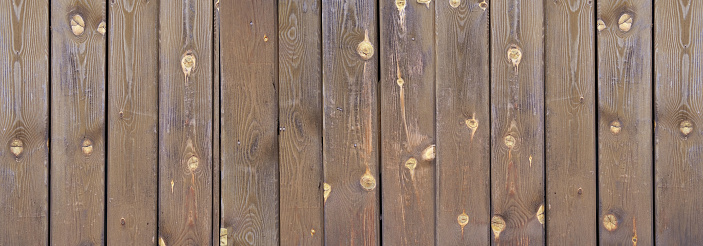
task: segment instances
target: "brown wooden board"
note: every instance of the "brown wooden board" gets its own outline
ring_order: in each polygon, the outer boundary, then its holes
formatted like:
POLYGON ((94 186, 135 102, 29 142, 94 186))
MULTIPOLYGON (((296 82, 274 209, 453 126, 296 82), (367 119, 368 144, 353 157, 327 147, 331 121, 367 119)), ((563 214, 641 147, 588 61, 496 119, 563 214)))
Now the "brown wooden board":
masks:
MULTIPOLYGON (((221 201, 220 196, 221 182, 220 175, 221 174, 220 147, 221 142, 220 135, 220 128, 221 124, 220 119, 220 107, 221 103, 220 84, 220 18, 219 12, 220 0, 214 0, 213 17, 213 58, 213 76, 213 98, 212 102, 213 106, 213 154, 212 183, 213 187, 212 204, 212 219, 213 227, 212 231, 213 235, 212 246, 219 246, 221 242, 220 217, 221 201)), ((226 233, 222 232, 226 239, 226 233)))
POLYGON ((281 129, 279 137, 280 165, 280 231, 281 245, 323 245, 324 241, 323 215, 322 122, 321 20, 321 0, 282 0, 278 2, 279 72, 279 117, 281 129))
POLYGON ((0 217, 2 221, 0 228, 0 245, 46 245, 48 241, 48 141, 49 127, 48 123, 49 43, 49 1, 24 1, 0 1, 0 46, 0 113, 0 208, 0 217))
POLYGON ((654 42, 657 48, 654 55, 655 87, 655 142, 656 222, 656 245, 691 245, 700 244, 703 240, 703 213, 703 176, 700 171, 703 154, 703 138, 701 133, 703 98, 702 83, 703 71, 700 66, 703 41, 699 38, 703 30, 703 2, 678 0, 674 1, 657 0, 654 7, 655 11, 654 42))
POLYGON ((597 245, 596 139, 595 54, 595 37, 596 33, 595 4, 591 1, 576 1, 558 0, 545 3, 545 86, 546 172, 547 184, 546 201, 546 227, 547 241, 552 245, 597 245))
POLYGON ((227 245, 275 245, 279 243, 278 134, 278 55, 277 8, 276 1, 246 1, 224 1, 220 3, 221 23, 221 99, 222 105, 221 124, 221 227, 227 230, 227 245))
POLYGON ((598 33, 597 37, 598 81, 598 125, 599 213, 598 220, 600 244, 609 245, 628 245, 635 242, 641 245, 653 245, 652 220, 653 216, 652 137, 652 89, 651 85, 652 39, 652 1, 645 0, 611 1, 602 0, 597 2, 598 33))
POLYGON ((110 245, 152 245, 157 236, 158 130, 158 58, 158 19, 159 5, 157 1, 135 2, 123 0, 110 1, 109 10, 109 23, 102 27, 108 39, 108 109, 107 179, 107 217, 106 243, 110 245))
POLYGON ((325 243, 329 245, 378 245, 380 237, 379 170, 378 147, 378 137, 379 129, 377 88, 378 84, 378 52, 376 12, 377 2, 372 0, 352 0, 348 1, 322 0, 323 115, 323 141, 324 199, 325 243))
POLYGON ((159 86, 159 209, 159 242, 168 245, 205 245, 212 244, 212 146, 212 135, 213 131, 212 112, 213 86, 212 67, 213 3, 209 1, 161 1, 159 19, 159 67, 160 71, 159 86))
POLYGON ((490 238, 489 232, 490 210, 490 132, 491 127, 489 93, 490 80, 489 67, 489 14, 488 3, 481 0, 436 1, 435 27, 436 31, 436 122, 437 126, 436 159, 437 176, 436 245, 488 245, 490 238))
POLYGON ((543 13, 543 1, 513 0, 504 0, 491 2, 491 116, 492 157, 491 164, 492 198, 492 211, 491 226, 493 233, 493 244, 507 245, 520 244, 538 245, 544 243, 544 159, 543 151, 544 143, 544 120, 543 13))

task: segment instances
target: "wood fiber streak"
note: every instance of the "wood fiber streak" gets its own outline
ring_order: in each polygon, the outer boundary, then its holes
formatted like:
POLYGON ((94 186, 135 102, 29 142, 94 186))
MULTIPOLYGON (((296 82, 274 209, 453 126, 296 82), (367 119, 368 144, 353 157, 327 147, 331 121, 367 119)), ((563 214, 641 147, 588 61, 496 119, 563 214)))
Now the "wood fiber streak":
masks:
POLYGON ((212 179, 213 183, 212 212, 212 219, 213 227, 212 231, 213 237, 212 242, 212 246, 219 246, 221 237, 220 232, 221 196, 220 192, 221 190, 221 159, 220 161, 221 145, 220 133, 221 123, 220 118, 221 112, 220 108, 221 102, 220 64, 221 55, 220 48, 220 13, 219 15, 220 0, 213 0, 213 19, 213 59, 213 98, 212 102, 213 106, 213 157, 212 179))

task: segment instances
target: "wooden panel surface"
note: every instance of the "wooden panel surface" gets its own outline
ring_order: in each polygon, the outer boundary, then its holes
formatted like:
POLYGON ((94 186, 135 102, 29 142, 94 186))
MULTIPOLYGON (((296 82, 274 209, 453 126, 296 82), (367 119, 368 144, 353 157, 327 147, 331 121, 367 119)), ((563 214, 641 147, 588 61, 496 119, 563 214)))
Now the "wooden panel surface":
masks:
POLYGON ((219 12, 220 0, 213 0, 214 7, 213 12, 213 39, 212 37, 213 49, 213 76, 213 98, 212 102, 213 106, 213 153, 212 157, 213 161, 212 176, 213 193, 212 200, 212 222, 213 226, 212 233, 213 234, 212 245, 217 246, 221 243, 222 234, 226 237, 226 232, 220 230, 221 200, 221 177, 221 162, 220 157, 221 147, 220 130, 221 126, 220 117, 221 113, 220 74, 221 69, 220 66, 220 16, 219 12))

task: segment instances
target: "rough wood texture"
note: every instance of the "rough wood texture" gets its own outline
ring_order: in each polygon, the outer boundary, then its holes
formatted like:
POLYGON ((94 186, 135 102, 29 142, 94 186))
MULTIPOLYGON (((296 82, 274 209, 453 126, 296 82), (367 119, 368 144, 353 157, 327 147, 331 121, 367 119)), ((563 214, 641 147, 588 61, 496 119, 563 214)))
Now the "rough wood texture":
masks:
POLYGON ((280 133, 280 197, 281 201, 280 222, 281 245, 323 245, 324 240, 323 215, 322 126, 322 107, 321 34, 321 2, 317 0, 282 0, 278 2, 279 38, 279 83, 280 87, 279 104, 280 126, 284 129, 280 133))
POLYGON ((324 180, 330 187, 324 206, 325 232, 325 243, 331 245, 379 245, 380 188, 378 184, 380 180, 378 161, 378 100, 377 95, 378 77, 378 48, 376 28, 376 1, 368 0, 352 0, 346 1, 322 0, 323 85, 323 160, 324 180))
POLYGON ((543 96, 544 91, 543 44, 543 1, 519 0, 491 1, 491 74, 492 154, 491 167, 492 189, 492 216, 493 243, 503 245, 523 244, 535 245, 544 244, 543 214, 539 212, 544 202, 544 160, 543 149, 544 145, 543 96))
POLYGON ((107 194, 107 224, 106 243, 117 245, 147 245, 152 244, 157 235, 157 203, 158 113, 158 18, 159 4, 155 1, 138 1, 116 0, 109 3, 110 24, 106 26, 108 41, 108 109, 107 194))
POLYGON ((598 222, 600 233, 600 243, 608 245, 624 245, 636 242, 642 245, 653 245, 652 228, 653 206, 652 175, 652 113, 651 48, 652 2, 647 0, 613 1, 598 1, 598 18, 605 26, 598 34, 598 127, 600 208, 598 222))
POLYGON ((48 97, 49 69, 48 58, 49 38, 48 1, 0 1, 0 46, 0 85, 0 138, 0 217, 2 221, 0 228, 0 245, 46 245, 48 241, 48 130, 48 97))
POLYGON ((220 0, 213 0, 213 19, 213 69, 213 98, 212 102, 213 106, 213 160, 212 179, 213 183, 212 208, 212 220, 213 226, 212 232, 213 236, 212 243, 213 246, 219 246, 221 235, 220 227, 221 193, 220 195, 221 186, 220 182, 221 168, 220 154, 221 150, 220 145, 221 145, 220 130, 221 123, 220 118, 221 97, 220 90, 221 85, 220 80, 220 16, 219 12, 220 0))
POLYGON ((703 154, 703 140, 701 128, 703 117, 700 113, 703 109, 702 83, 703 71, 700 66, 703 41, 700 36, 703 31, 703 2, 679 0, 657 0, 655 6, 655 34, 654 41, 656 45, 655 62, 655 128, 656 205, 656 245, 690 245, 699 244, 703 239, 703 214, 699 213, 703 210, 703 176, 700 171, 703 154))
POLYGON ((51 94, 51 163, 50 240, 52 245, 91 245, 104 243, 105 155, 105 93, 106 41, 105 36, 98 31, 99 24, 105 20, 106 1, 70 0, 56 0, 51 2, 51 57, 52 63, 51 94))
POLYGON ((559 0, 545 2, 545 71, 546 75, 545 86, 546 113, 545 118, 546 140, 547 216, 547 242, 556 245, 597 245, 597 210, 595 120, 596 115, 595 106, 596 102, 595 91, 595 40, 596 22, 594 17, 595 3, 589 0, 559 0))
MULTIPOLYGON (((243 1, 221 1, 221 14, 226 17, 221 20, 221 60, 222 76, 221 80, 222 106, 221 122, 222 178, 221 182, 222 204, 221 227, 228 230, 228 245, 275 245, 279 243, 278 154, 278 75, 277 8, 276 1, 243 0, 243 1)), ((290 126, 292 131, 296 126, 290 126)))
POLYGON ((489 8, 482 7, 481 0, 466 0, 462 1, 436 1, 436 62, 437 104, 436 108, 437 160, 437 198, 436 245, 488 245, 490 238, 489 230, 490 210, 490 132, 491 127, 489 93, 490 80, 489 75, 489 8))
POLYGON ((208 1, 181 0, 183 1, 160 1, 160 40, 159 131, 159 230, 160 238, 167 245, 207 245, 212 244, 212 135, 212 92, 212 37, 213 33, 212 20, 213 3, 208 1))

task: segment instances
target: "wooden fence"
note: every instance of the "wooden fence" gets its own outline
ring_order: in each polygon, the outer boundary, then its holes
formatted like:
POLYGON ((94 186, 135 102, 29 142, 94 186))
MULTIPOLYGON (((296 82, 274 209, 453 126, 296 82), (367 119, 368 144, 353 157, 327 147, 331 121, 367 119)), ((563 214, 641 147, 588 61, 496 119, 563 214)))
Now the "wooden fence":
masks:
POLYGON ((0 245, 539 245, 693 245, 703 242, 703 134, 697 124, 703 124, 703 1, 693 0, 147 0, 1 0, 0 11, 0 245))

